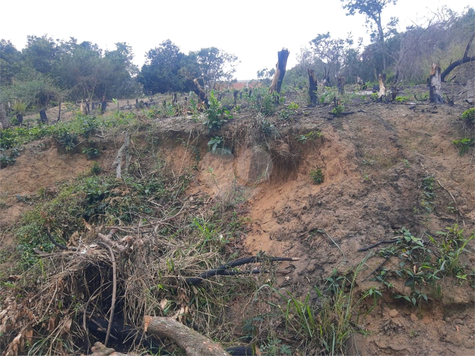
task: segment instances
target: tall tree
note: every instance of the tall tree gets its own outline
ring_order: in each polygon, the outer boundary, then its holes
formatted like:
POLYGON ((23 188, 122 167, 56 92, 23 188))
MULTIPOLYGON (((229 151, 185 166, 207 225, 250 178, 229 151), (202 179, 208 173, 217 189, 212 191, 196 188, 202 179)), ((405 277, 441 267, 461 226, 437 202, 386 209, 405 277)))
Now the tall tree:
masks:
POLYGON ((57 58, 58 50, 57 43, 53 39, 48 37, 45 35, 41 37, 33 36, 27 36, 27 46, 22 52, 24 58, 26 63, 37 71, 43 74, 50 74, 54 67, 54 63, 57 58))
POLYGON ((185 54, 180 51, 179 47, 174 44, 171 40, 166 40, 159 45, 159 46, 149 51, 146 55, 146 63, 144 64, 138 77, 139 82, 143 85, 146 92, 153 93, 163 93, 175 91, 180 91, 184 84, 185 79, 179 72, 185 58, 185 54))
POLYGON ((214 89, 217 82, 220 81, 229 81, 233 79, 233 76, 238 59, 235 55, 228 53, 215 47, 208 48, 204 48, 199 51, 190 53, 190 56, 195 56, 200 76, 203 80, 205 85, 210 89, 214 89))
POLYGON ((21 64, 20 65, 21 57, 21 52, 18 51, 11 42, 3 39, 0 42, 0 86, 8 85, 12 83, 13 78, 20 72, 21 64))
POLYGON ((382 21, 382 12, 385 7, 390 4, 396 4, 398 0, 340 0, 343 4, 343 9, 347 10, 346 16, 352 16, 358 13, 366 16, 366 23, 372 31, 371 36, 376 43, 378 43, 383 54, 383 71, 386 70, 386 58, 387 56, 385 42, 387 36, 395 32, 395 27, 397 24, 397 18, 392 17, 386 26, 386 34, 382 21), (373 26, 377 26, 375 31, 373 26))

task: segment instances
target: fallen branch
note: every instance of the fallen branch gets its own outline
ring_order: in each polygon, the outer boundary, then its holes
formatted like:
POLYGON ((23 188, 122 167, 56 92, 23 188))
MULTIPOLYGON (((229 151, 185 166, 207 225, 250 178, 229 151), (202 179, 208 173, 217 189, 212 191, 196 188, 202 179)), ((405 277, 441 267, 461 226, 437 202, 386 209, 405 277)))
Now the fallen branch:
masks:
POLYGON ((173 340, 182 348, 183 348, 188 356, 231 356, 220 345, 214 342, 190 328, 171 318, 163 317, 158 317, 144 316, 144 322, 145 324, 144 331, 160 337, 167 337, 173 340))
MULTIPOLYGON (((236 260, 220 266, 215 269, 207 270, 209 271, 204 272, 197 277, 186 278, 186 283, 193 285, 200 284, 203 280, 213 276, 220 275, 234 275, 239 273, 228 269, 250 263, 264 262, 267 261, 271 262, 278 261, 278 262, 285 261, 296 261, 300 259, 296 258, 278 257, 258 256, 253 256, 236 260)), ((250 273, 260 273, 259 270, 255 270, 250 273)))
POLYGON ((463 216, 460 212, 458 208, 457 203, 454 197, 450 191, 443 186, 439 180, 437 180, 437 182, 441 188, 447 192, 450 196, 452 199, 454 203, 454 206, 457 212, 462 220, 463 225, 464 227, 466 226, 465 223, 463 216))
POLYGON ((106 243, 102 241, 100 243, 104 246, 109 250, 111 260, 113 271, 113 286, 110 313, 109 319, 108 326, 104 343, 106 347, 110 336, 111 327, 113 322, 114 312, 116 300, 117 282, 116 278, 117 273, 116 268, 116 262, 114 254, 112 249, 111 246, 106 243))
POLYGON ((384 261, 377 266, 372 272, 361 281, 362 282, 366 281, 366 280, 382 267, 383 267, 385 263, 389 260, 389 257, 386 257, 384 261))
POLYGON ((359 252, 366 251, 374 248, 382 244, 385 244, 394 243, 398 241, 398 239, 393 239, 389 240, 384 240, 377 243, 373 245, 371 245, 367 247, 359 249, 356 251, 359 252))

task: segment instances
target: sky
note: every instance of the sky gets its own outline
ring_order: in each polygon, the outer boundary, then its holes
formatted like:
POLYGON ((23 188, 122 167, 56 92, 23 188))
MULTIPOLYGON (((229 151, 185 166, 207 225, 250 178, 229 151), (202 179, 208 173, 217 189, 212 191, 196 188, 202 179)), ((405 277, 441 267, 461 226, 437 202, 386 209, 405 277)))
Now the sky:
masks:
MULTIPOLYGON (((116 42, 125 42, 132 47, 135 62, 140 68, 144 63, 146 53, 168 38, 185 53, 213 46, 238 56, 240 62, 236 68, 235 77, 240 80, 254 79, 258 70, 275 67, 277 60, 277 52, 283 48, 289 49, 288 69, 297 64, 297 55, 317 34, 329 32, 332 37, 345 39, 350 31, 355 39, 363 37, 368 44, 369 35, 365 26, 365 19, 363 15, 346 16, 339 0, 293 0, 289 1, 249 0, 167 0, 137 0, 130 2, 102 0, 61 1, 55 0, 3 0, 1 6, 0 39, 10 40, 19 51, 25 47, 28 35, 39 36, 46 35, 54 39, 67 40, 72 36, 80 42, 88 41, 98 44, 103 50, 114 50, 116 42)), ((404 30, 407 25, 424 23, 424 18, 430 17, 445 5, 457 12, 461 12, 469 5, 474 6, 471 0, 399 0, 397 5, 385 8, 382 15, 384 23, 393 15, 400 19, 399 30, 404 30)))

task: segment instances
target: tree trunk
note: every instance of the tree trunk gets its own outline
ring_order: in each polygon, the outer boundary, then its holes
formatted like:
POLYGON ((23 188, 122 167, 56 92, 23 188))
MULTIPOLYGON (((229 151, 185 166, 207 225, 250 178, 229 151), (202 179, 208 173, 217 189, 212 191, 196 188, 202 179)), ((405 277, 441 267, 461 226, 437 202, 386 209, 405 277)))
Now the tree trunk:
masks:
POLYGON ((314 70, 309 68, 308 70, 309 82, 309 94, 310 102, 312 106, 316 106, 317 102, 317 79, 314 70))
POLYGON ((338 90, 340 95, 343 95, 344 93, 345 78, 340 76, 337 79, 338 90))
POLYGON ((43 124, 47 124, 48 123, 48 119, 46 114, 46 110, 45 109, 41 109, 43 110, 40 110, 39 115, 40 113, 40 120, 43 124))
POLYGON ((62 104, 63 103, 59 102, 59 106, 58 117, 57 121, 58 123, 61 119, 61 114, 62 104))
POLYGON ((185 350, 188 356, 231 356, 221 346, 177 321, 172 318, 162 317, 158 317, 144 316, 145 326, 145 331, 160 337, 167 337, 175 341, 179 346, 185 350))
POLYGON ((473 41, 475 37, 475 32, 474 32, 469 40, 462 58, 454 62, 453 62, 442 72, 441 77, 441 82, 445 82, 445 79, 448 74, 455 68, 460 65, 466 63, 473 61, 475 61, 475 56, 473 56, 469 57, 468 54, 471 44, 473 41))
POLYGON ((284 76, 285 76, 287 60, 289 55, 289 51, 285 48, 278 52, 278 61, 276 65, 276 71, 271 85, 269 88, 269 93, 271 93, 275 92, 280 93, 281 88, 284 76))
POLYGON ((433 63, 432 67, 429 80, 429 86, 430 94, 429 96, 430 102, 435 103, 441 104, 445 102, 444 101, 441 95, 441 69, 438 65, 434 64, 433 63))
POLYGON ((7 118, 5 109, 4 108, 3 103, 0 103, 0 130, 3 129, 8 129, 11 125, 10 120, 7 118))
POLYGON ((386 96, 386 88, 384 82, 384 78, 382 74, 379 74, 378 76, 379 90, 378 94, 378 98, 381 99, 386 96))
POLYGON ((194 79, 193 81, 194 87, 193 91, 196 93, 202 103, 204 104, 205 108, 208 108, 208 101, 206 93, 202 88, 199 83, 197 79, 194 79))

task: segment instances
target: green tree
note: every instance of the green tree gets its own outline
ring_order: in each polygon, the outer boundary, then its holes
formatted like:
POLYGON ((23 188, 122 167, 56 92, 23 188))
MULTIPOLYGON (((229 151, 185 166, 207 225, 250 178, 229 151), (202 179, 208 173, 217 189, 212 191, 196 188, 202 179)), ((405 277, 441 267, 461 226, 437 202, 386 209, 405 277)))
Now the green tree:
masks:
POLYGON ((22 52, 25 64, 33 68, 37 71, 43 74, 48 74, 52 73, 54 66, 55 61, 57 60, 58 50, 58 45, 53 39, 48 37, 45 35, 41 37, 33 36, 27 36, 27 46, 22 52))
POLYGON ((325 34, 320 34, 310 42, 310 44, 314 51, 317 58, 326 63, 329 71, 329 77, 332 82, 339 75, 345 58, 346 53, 353 43, 351 35, 350 33, 346 39, 332 38, 329 32, 325 34))
POLYGON ((119 98, 133 95, 139 93, 141 89, 136 79, 138 72, 138 67, 133 62, 133 57, 132 48, 124 42, 115 43, 116 49, 112 51, 106 51, 104 57, 105 61, 111 68, 110 76, 105 84, 106 88, 106 96, 110 98, 119 98))
POLYGON ((163 93, 177 91, 181 91, 185 84, 186 78, 180 73, 180 69, 183 67, 186 56, 180 50, 171 40, 166 40, 160 44, 160 46, 150 50, 146 55, 146 63, 144 64, 138 77, 139 82, 143 85, 145 92, 152 93, 163 93))
POLYGON ((217 82, 222 81, 231 81, 233 77, 238 60, 237 56, 228 53, 215 47, 208 48, 204 48, 196 52, 191 52, 189 57, 194 57, 196 60, 200 77, 202 78, 205 85, 212 90, 215 88, 217 82))
POLYGON ((0 86, 10 85, 14 77, 20 72, 21 66, 21 52, 18 51, 11 42, 3 39, 0 42, 0 86))
POLYGON ((352 16, 358 13, 366 16, 366 23, 371 30, 371 36, 374 42, 379 44, 382 54, 382 70, 386 71, 386 61, 387 53, 385 43, 387 37, 395 33, 395 27, 397 24, 397 18, 392 17, 384 29, 382 21, 382 12, 385 7, 390 4, 396 4, 398 0, 340 0, 343 4, 343 9, 347 10, 347 16, 352 16))

